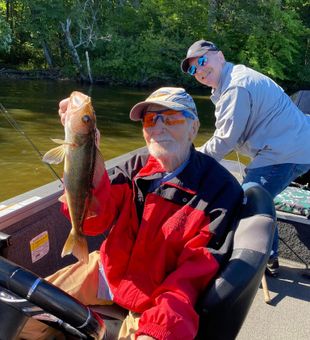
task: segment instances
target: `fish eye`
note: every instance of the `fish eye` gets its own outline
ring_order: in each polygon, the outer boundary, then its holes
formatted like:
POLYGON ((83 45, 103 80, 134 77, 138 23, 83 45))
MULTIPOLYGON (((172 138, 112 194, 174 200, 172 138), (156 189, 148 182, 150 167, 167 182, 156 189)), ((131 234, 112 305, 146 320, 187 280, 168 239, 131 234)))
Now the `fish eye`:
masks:
POLYGON ((82 117, 82 121, 85 123, 89 123, 91 120, 90 116, 89 115, 85 115, 82 117))

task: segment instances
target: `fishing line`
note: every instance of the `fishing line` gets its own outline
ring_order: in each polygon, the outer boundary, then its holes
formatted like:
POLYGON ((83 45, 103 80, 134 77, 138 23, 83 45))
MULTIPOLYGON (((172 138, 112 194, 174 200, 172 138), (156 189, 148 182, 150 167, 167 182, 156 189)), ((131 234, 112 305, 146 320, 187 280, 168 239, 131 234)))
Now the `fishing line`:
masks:
MULTIPOLYGON (((39 149, 36 146, 25 132, 19 126, 16 121, 10 113, 6 110, 4 106, 0 103, 0 109, 2 113, 11 126, 25 138, 36 152, 39 156, 41 161, 42 161, 43 156, 39 149)), ((43 162, 41 162, 45 164, 55 177, 63 183, 62 179, 59 176, 50 164, 43 162)))
POLYGON ((235 150, 238 162, 239 168, 240 177, 243 179, 244 179, 244 171, 242 170, 241 163, 239 156, 239 153, 236 151, 235 150))

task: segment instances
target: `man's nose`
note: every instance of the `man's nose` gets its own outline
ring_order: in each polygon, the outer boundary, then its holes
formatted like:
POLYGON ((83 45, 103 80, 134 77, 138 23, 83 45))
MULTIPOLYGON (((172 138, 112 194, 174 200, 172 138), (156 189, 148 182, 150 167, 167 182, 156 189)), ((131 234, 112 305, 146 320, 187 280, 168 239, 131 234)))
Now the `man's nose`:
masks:
POLYGON ((164 118, 162 115, 157 115, 159 116, 156 116, 155 122, 155 126, 154 124, 153 131, 154 129, 159 130, 163 130, 161 129, 165 127, 164 118))
POLYGON ((155 123, 156 125, 158 121, 161 121, 164 125, 164 119, 163 115, 159 114, 157 114, 155 118, 155 123))

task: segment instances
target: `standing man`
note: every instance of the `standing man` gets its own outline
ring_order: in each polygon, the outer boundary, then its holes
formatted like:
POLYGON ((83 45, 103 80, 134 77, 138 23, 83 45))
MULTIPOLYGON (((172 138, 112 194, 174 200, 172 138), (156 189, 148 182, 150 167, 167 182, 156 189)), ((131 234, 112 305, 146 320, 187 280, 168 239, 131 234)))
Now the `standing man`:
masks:
MULTIPOLYGON (((285 93, 281 87, 268 77, 243 65, 235 65, 226 61, 224 55, 212 41, 199 40, 188 48, 186 58, 181 61, 181 68, 183 72, 195 77, 198 82, 212 88, 212 94, 211 99, 215 106, 216 128, 212 137, 201 147, 200 151, 220 160, 231 151, 234 150, 250 157, 252 161, 247 167, 243 184, 251 182, 259 183, 274 197, 282 191, 295 179, 310 169, 310 117, 302 113, 285 93)), ((279 267, 278 258, 278 231, 276 227, 272 251, 267 267, 267 273, 274 276, 278 274, 279 267)))

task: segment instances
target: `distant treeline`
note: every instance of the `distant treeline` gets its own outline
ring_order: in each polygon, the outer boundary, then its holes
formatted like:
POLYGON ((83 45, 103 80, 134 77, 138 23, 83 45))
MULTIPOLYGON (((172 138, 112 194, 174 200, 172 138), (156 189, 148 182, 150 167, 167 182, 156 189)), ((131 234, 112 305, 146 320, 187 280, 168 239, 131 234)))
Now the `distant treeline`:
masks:
POLYGON ((196 82, 181 73, 179 65, 189 46, 195 41, 202 38, 215 42, 225 54, 227 60, 237 63, 242 63, 266 74, 287 88, 293 90, 310 86, 310 0, 126 0, 0 0, 0 70, 11 69, 23 71, 46 70, 64 77, 75 78, 85 81, 137 86, 153 84, 195 86, 196 82))

